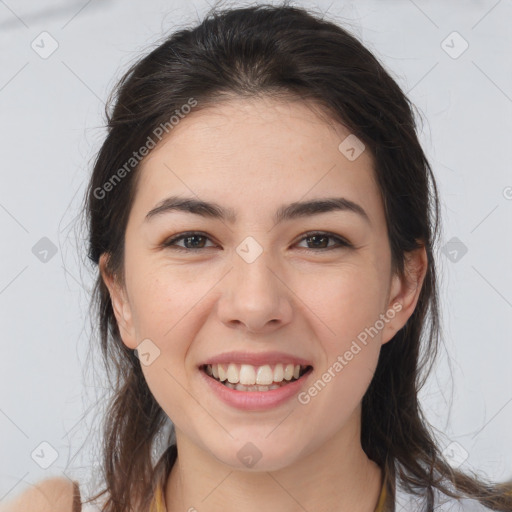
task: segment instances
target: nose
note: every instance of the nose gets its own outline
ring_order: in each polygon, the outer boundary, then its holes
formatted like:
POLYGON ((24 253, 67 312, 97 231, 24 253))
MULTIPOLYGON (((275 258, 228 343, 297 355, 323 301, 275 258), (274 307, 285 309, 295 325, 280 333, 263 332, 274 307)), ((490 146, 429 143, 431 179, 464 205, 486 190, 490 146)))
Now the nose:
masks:
POLYGON ((292 292, 279 272, 270 267, 271 263, 265 251, 254 261, 249 263, 235 254, 233 268, 221 282, 222 289, 218 304, 218 314, 222 322, 229 328, 238 328, 250 333, 268 334, 282 327, 291 321, 293 311, 292 306, 292 292))

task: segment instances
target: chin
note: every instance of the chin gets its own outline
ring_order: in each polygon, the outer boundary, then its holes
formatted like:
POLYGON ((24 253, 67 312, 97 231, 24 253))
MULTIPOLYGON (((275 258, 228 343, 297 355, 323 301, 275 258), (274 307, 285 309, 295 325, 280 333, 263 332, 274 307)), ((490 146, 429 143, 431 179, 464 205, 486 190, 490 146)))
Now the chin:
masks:
POLYGON ((298 454, 296 449, 291 446, 284 451, 278 447, 275 443, 269 440, 250 441, 251 436, 246 436, 247 442, 236 441, 232 443, 232 448, 228 449, 226 444, 219 449, 211 452, 216 459, 233 469, 239 471, 258 472, 277 471, 286 468, 294 463, 298 454))

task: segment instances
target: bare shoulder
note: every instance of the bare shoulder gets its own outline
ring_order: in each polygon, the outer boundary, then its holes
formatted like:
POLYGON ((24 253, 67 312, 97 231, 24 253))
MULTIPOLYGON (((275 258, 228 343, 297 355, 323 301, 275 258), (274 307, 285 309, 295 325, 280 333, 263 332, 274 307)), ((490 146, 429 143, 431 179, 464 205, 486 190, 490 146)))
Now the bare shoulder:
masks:
POLYGON ((0 512, 80 512, 81 510, 79 489, 77 484, 70 480, 64 477, 53 477, 41 481, 34 485, 32 485, 11 501, 6 503, 0 503, 0 512))

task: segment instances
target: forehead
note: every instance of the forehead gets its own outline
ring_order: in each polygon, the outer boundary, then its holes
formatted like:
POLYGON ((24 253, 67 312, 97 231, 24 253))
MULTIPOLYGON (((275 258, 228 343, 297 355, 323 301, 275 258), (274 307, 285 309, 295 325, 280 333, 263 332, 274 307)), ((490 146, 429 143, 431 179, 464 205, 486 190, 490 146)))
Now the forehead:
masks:
POLYGON ((265 98, 253 99, 234 99, 191 112, 181 120, 144 160, 141 165, 136 203, 144 203, 146 209, 171 193, 176 194, 192 195, 222 203, 223 196, 230 204, 225 205, 237 209, 259 201, 260 207, 280 203, 284 194, 291 200, 310 199, 332 195, 332 191, 364 204, 370 214, 379 215, 379 203, 380 195, 374 178, 373 159, 369 151, 364 150, 355 159, 346 157, 347 140, 352 144, 351 133, 346 127, 330 119, 314 103, 302 101, 288 101, 265 98))
MULTIPOLYGON (((321 106, 311 101, 274 99, 266 97, 249 99, 237 98, 223 100, 218 103, 194 110, 179 121, 145 161, 141 165, 146 168, 150 159, 172 151, 171 145, 187 153, 192 152, 194 156, 200 157, 208 155, 213 158, 218 155, 229 156, 235 160, 238 156, 245 158, 255 155, 265 158, 272 155, 276 161, 280 155, 285 160, 295 153, 299 159, 308 156, 318 159, 320 150, 337 151, 339 143, 350 135, 350 131, 339 123, 332 120, 321 106)), ((371 160, 370 155, 366 154, 366 159, 371 160)))

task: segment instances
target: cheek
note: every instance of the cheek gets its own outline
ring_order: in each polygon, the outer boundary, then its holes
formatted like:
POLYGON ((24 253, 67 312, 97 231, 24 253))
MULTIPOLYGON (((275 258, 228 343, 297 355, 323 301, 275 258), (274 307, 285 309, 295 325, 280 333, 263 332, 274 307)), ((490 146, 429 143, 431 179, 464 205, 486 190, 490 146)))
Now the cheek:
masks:
POLYGON ((384 281, 375 268, 361 265, 348 265, 343 268, 304 278, 300 294, 311 309, 323 322, 329 335, 326 339, 332 339, 333 343, 343 344, 348 340, 356 337, 361 332, 375 323, 381 313, 384 295, 384 281))
MULTIPOLYGON (((132 297, 134 329, 139 340, 151 340, 150 346, 157 355, 151 365, 141 367, 154 395, 161 404, 172 399, 174 406, 179 403, 190 372, 194 369, 189 367, 189 356, 199 332, 208 318, 208 292, 215 283, 211 272, 205 275, 194 272, 195 279, 190 272, 179 272, 174 268, 156 268, 145 273, 139 273, 132 281, 133 299, 132 297)), ((182 398, 187 399, 186 393, 182 398)))
POLYGON ((196 314, 199 299, 203 296, 208 288, 207 279, 199 278, 196 273, 196 279, 190 279, 175 269, 163 268, 155 268, 154 270, 137 274, 133 281, 133 315, 135 328, 140 336, 148 337, 156 340, 160 343, 166 343, 175 338, 175 333, 186 316, 196 314))
POLYGON ((381 325, 377 323, 382 312, 382 290, 375 275, 370 272, 357 272, 352 268, 351 271, 343 272, 325 282, 325 287, 309 298, 316 304, 312 308, 322 321, 316 321, 316 335, 322 355, 322 362, 316 369, 316 377, 303 397, 304 403, 309 400, 314 412, 330 411, 334 424, 338 425, 346 421, 363 398, 373 377, 378 361, 381 345, 380 341, 382 333, 381 325))
POLYGON ((176 279, 161 277, 155 278, 148 275, 146 280, 141 281, 140 294, 136 301, 136 331, 140 339, 149 339, 154 344, 153 349, 157 355, 150 365, 142 365, 142 370, 146 381, 155 399, 172 420, 186 415, 187 405, 191 395, 187 392, 189 379, 187 364, 187 357, 203 321, 203 311, 198 298, 205 294, 200 283, 190 283, 186 286, 176 279))
POLYGON ((382 326, 379 319, 382 312, 383 294, 383 281, 378 274, 378 270, 368 265, 361 266, 353 265, 336 271, 317 282, 316 286, 309 286, 308 300, 311 308, 320 319, 315 321, 317 338, 323 354, 321 366, 317 368, 317 378, 321 380, 317 389, 329 388, 317 402, 317 407, 336 408, 339 419, 353 409, 362 398, 370 383, 378 362, 381 345, 382 326), (338 397, 344 397, 340 403, 338 397))
POLYGON ((161 274, 148 273, 137 276, 132 282, 131 295, 133 328, 138 341, 145 348, 141 352, 141 367, 148 385, 154 397, 167 412, 174 411, 187 396, 180 397, 186 383, 186 373, 185 362, 190 343, 197 328, 197 313, 200 309, 192 307, 197 301, 193 287, 188 289, 176 284, 176 280, 161 274), (150 355, 144 358, 143 352, 150 355))

